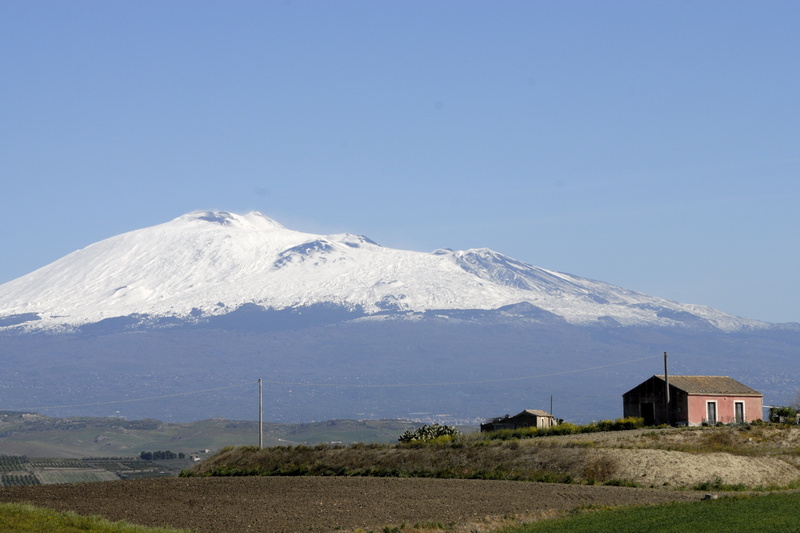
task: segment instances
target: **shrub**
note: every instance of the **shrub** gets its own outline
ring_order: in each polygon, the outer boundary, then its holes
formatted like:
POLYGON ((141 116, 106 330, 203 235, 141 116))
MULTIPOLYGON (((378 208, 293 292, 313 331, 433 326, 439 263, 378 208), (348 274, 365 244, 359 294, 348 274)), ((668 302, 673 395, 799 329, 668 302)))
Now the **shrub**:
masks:
POLYGON ((567 422, 559 424, 555 426, 539 428, 531 427, 498 430, 481 434, 481 439, 490 440, 502 440, 519 439, 558 435, 567 435, 587 433, 602 431, 620 431, 640 428, 644 427, 644 419, 635 417, 627 417, 629 418, 618 419, 614 421, 610 420, 604 420, 594 424, 584 425, 580 426, 567 422))
POLYGON ((613 478, 617 471, 618 467, 617 460, 611 457, 599 457, 588 461, 583 470, 583 475, 587 480, 595 482, 607 482, 613 478))
POLYGON ((740 442, 740 437, 729 431, 725 431, 715 430, 704 433, 701 443, 701 448, 706 448, 710 451, 730 451, 736 447, 740 442))
POLYGON ((399 442, 404 443, 427 442, 433 441, 440 443, 449 442, 452 438, 460 433, 455 427, 444 425, 440 425, 435 423, 431 425, 425 425, 415 430, 407 430, 398 438, 399 442))
POLYGON ((725 484, 719 476, 713 480, 702 482, 697 484, 692 487, 693 490, 697 490, 734 491, 744 491, 748 488, 742 484, 725 484))
POLYGON ((769 407, 769 421, 780 423, 794 422, 797 412, 797 408, 786 406, 769 407))
POLYGON ((552 435, 568 435, 580 433, 584 432, 581 427, 571 423, 567 422, 548 428, 542 428, 537 434, 541 436, 552 435))
POLYGON ((644 419, 636 417, 626 417, 628 418, 617 419, 614 425, 613 430, 625 430, 636 429, 644 427, 644 419))

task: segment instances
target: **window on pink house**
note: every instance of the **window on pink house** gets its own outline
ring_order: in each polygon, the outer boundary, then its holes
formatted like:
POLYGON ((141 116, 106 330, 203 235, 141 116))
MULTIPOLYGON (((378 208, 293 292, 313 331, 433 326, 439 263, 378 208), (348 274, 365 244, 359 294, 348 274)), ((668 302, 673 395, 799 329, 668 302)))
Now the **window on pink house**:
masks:
POLYGON ((717 422, 717 401, 707 401, 706 403, 707 409, 706 418, 706 422, 710 425, 715 425, 717 422))

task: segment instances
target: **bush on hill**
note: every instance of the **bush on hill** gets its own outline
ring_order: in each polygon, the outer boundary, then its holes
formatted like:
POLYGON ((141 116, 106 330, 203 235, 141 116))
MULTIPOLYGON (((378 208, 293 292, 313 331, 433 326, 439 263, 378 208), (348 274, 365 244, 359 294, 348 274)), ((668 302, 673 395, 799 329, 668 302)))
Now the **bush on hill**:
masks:
POLYGON ((455 436, 461 434, 455 427, 444 425, 440 425, 435 423, 431 425, 425 425, 415 430, 407 430, 398 438, 399 442, 404 443, 425 442, 436 441, 443 442, 451 440, 455 436))
POLYGON ((569 423, 564 423, 549 427, 540 428, 530 427, 515 429, 499 430, 480 434, 483 438, 491 440, 497 439, 501 440, 575 434, 589 433, 611 431, 621 431, 634 429, 638 429, 644 427, 644 418, 629 417, 615 420, 604 420, 596 423, 585 425, 577 425, 569 423))

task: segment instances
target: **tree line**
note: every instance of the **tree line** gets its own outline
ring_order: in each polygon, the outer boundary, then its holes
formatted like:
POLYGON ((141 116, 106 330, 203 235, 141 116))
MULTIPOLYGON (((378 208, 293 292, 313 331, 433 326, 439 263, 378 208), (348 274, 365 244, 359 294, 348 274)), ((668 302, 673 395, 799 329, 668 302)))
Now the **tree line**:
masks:
POLYGON ((166 451, 144 452, 144 451, 140 453, 140 458, 147 461, 169 460, 174 459, 184 459, 186 455, 182 452, 178 453, 177 454, 171 451, 167 450, 166 451))

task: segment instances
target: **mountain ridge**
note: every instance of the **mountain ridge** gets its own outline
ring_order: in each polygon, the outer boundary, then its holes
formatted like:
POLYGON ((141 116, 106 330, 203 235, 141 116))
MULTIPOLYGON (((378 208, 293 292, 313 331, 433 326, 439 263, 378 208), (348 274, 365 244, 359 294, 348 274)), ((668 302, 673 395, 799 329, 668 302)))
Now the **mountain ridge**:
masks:
POLYGON ((319 235, 292 230, 254 210, 243 215, 222 211, 195 211, 158 225, 131 231, 92 244, 30 273, 0 286, 0 329, 23 331, 68 331, 92 323, 120 317, 139 317, 141 323, 157 323, 160 318, 194 323, 229 314, 247 305, 277 311, 328 305, 365 316, 405 316, 440 310, 471 310, 495 311, 527 303, 536 313, 558 316, 570 324, 606 326, 653 326, 705 328, 733 331, 774 327, 769 323, 737 317, 705 306, 678 303, 589 279, 537 267, 486 248, 460 250, 438 249, 430 253, 386 248, 365 236, 346 233, 319 235))

